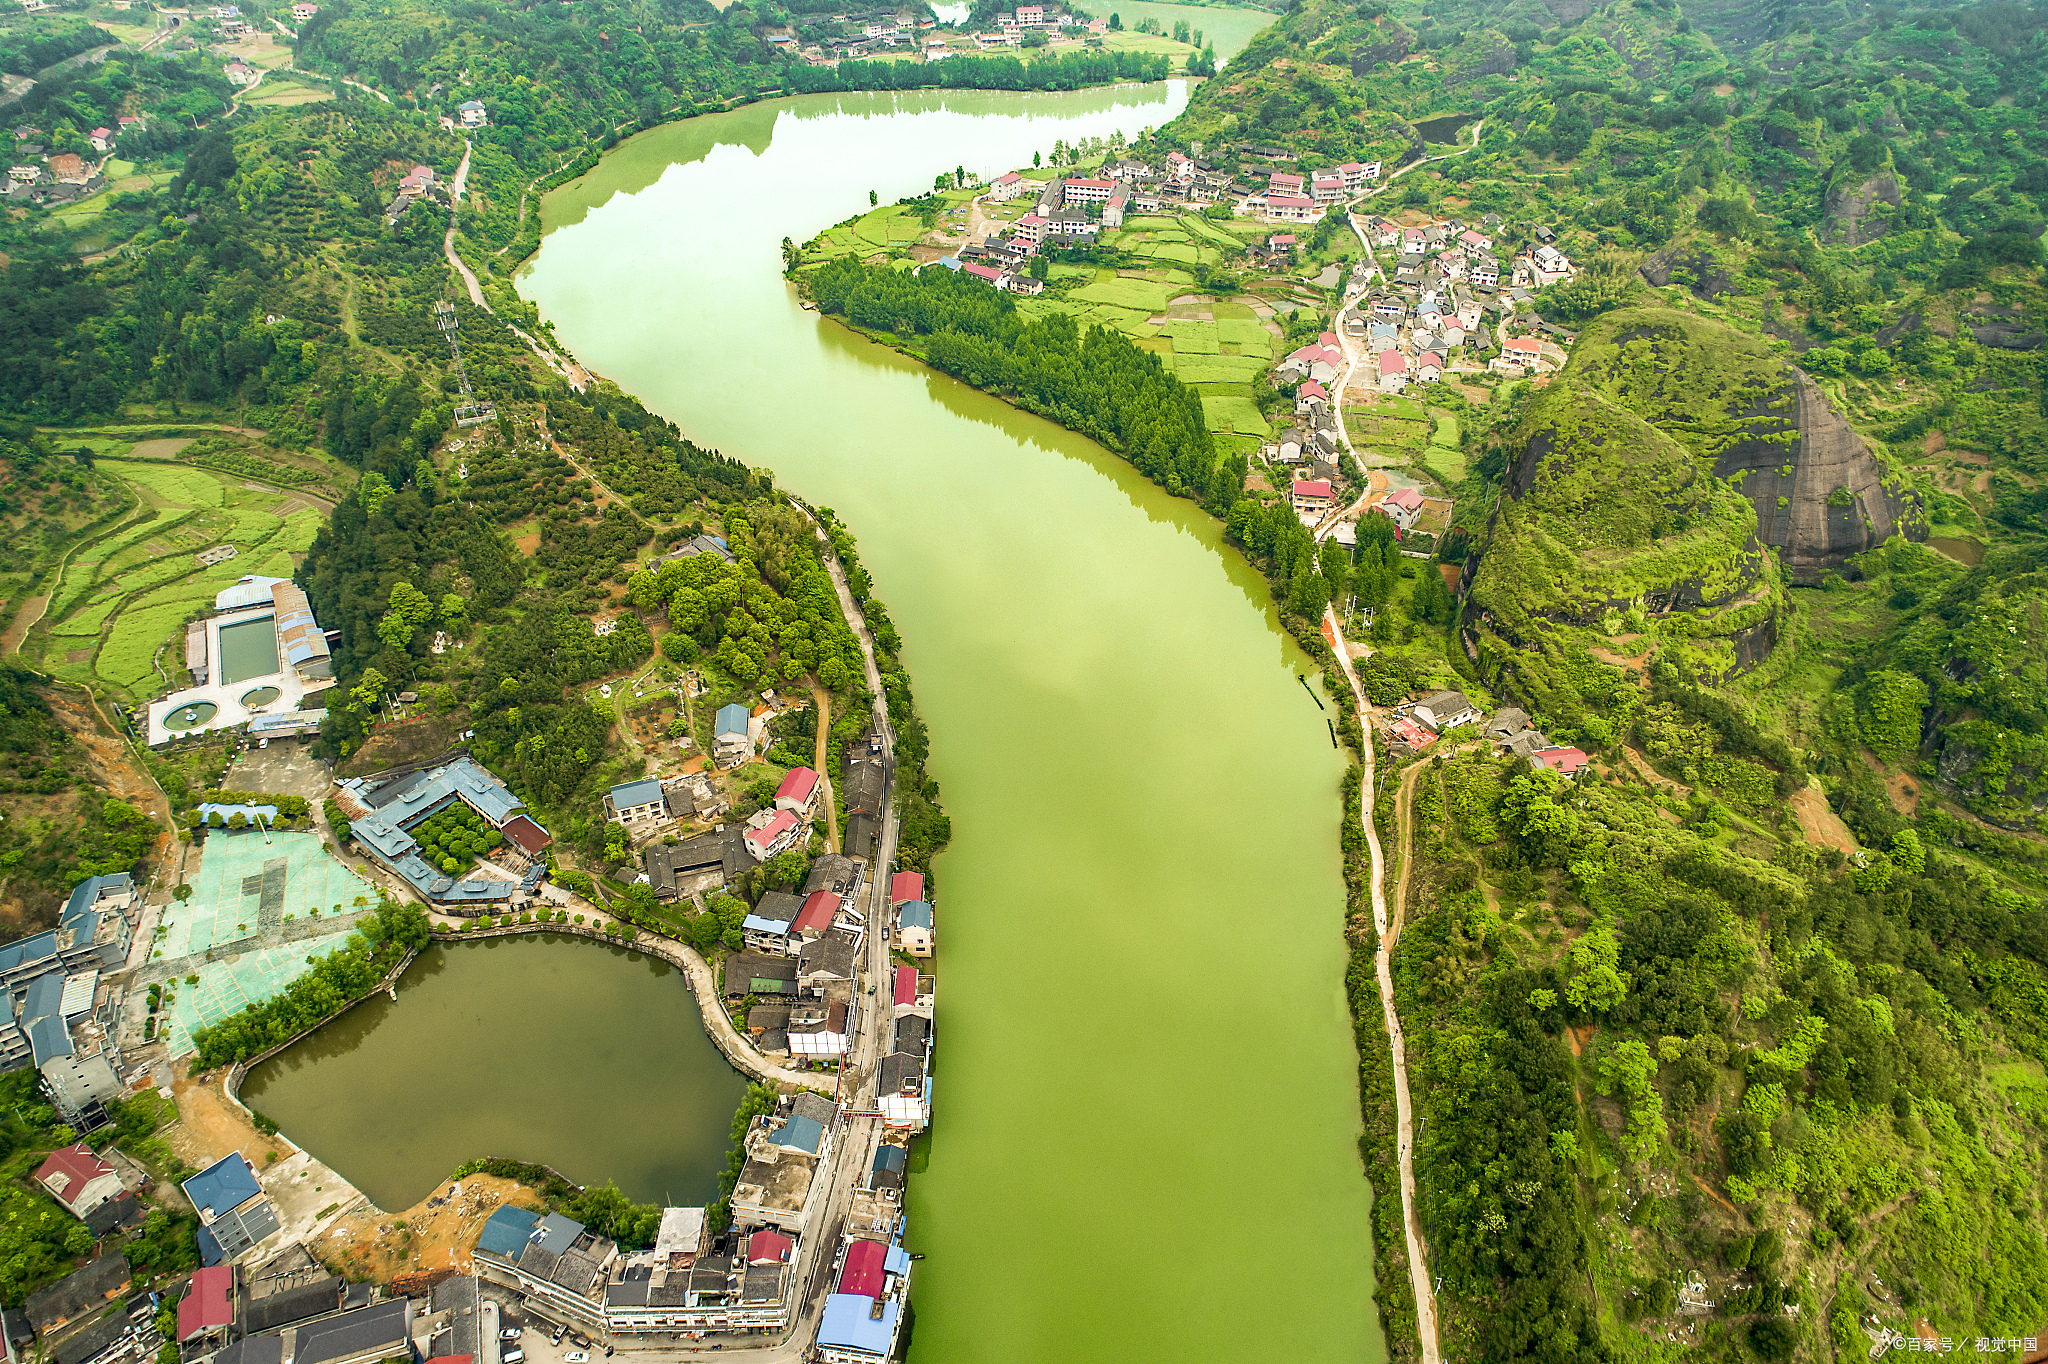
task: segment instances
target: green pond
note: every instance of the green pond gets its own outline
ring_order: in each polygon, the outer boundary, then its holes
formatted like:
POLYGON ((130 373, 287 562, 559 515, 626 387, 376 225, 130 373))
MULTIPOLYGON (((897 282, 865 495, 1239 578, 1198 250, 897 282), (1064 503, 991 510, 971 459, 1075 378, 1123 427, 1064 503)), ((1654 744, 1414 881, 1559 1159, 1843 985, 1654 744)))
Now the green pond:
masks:
MULTIPOLYGON (((1162 493, 1101 448, 864 341, 802 309, 780 274, 779 245, 928 185, 939 167, 997 175, 1064 141, 1160 126, 1186 105, 1183 84, 1065 94, 847 95, 779 101, 642 134, 544 204, 548 238, 521 286, 581 361, 633 392, 699 443, 774 471, 786 485, 845 518, 903 636, 955 840, 937 867, 939 1006, 930 1164, 911 1181, 908 1242, 918 1252, 912 1361, 1384 1360, 1373 1307, 1368 1193, 1357 1152, 1356 1059, 1344 1002, 1338 794, 1343 768, 1317 703, 1296 681, 1307 661, 1278 627, 1264 584, 1196 507, 1162 493)), ((1218 10, 1184 10, 1191 23, 1218 29, 1218 10)))
POLYGON ((264 616, 221 627, 218 632, 220 656, 218 663, 218 675, 212 679, 224 686, 255 678, 274 675, 280 671, 273 616, 264 616))
POLYGON ((549 934, 518 936, 424 950, 399 981, 397 1001, 376 995, 307 1039, 250 1070, 241 1098, 388 1211, 404 1211, 434 1190, 457 1166, 475 1157, 498 1156, 549 1164, 579 1184, 613 1181, 634 1201, 702 1205, 713 1199, 743 1082, 712 1044, 681 974, 661 961, 577 937, 549 934))

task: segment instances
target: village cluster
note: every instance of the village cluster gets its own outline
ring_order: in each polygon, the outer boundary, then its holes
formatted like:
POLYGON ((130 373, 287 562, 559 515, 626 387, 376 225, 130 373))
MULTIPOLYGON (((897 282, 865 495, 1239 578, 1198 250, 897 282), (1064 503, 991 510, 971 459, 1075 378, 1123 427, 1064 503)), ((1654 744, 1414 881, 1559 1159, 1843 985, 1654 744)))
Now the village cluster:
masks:
POLYGON ((15 141, 14 158, 8 169, 7 198, 43 204, 65 204, 104 188, 107 183, 103 172, 120 136, 143 125, 143 118, 125 114, 117 119, 117 127, 95 126, 87 136, 87 142, 100 159, 92 162, 77 154, 66 152, 50 154, 42 130, 27 125, 13 128, 15 141))

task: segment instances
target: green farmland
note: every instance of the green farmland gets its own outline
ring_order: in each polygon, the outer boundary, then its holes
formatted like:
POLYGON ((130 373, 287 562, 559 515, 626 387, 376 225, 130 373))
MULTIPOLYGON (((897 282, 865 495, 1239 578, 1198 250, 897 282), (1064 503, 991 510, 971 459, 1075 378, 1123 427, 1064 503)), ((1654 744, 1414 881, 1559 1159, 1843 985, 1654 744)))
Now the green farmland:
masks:
MULTIPOLYGON (((48 605, 22 642, 22 654, 55 675, 138 702, 182 681, 184 623, 210 606, 218 591, 248 574, 290 578, 348 478, 340 466, 318 455, 290 456, 292 478, 317 475, 320 481, 297 489, 266 484, 249 474, 198 466, 179 456, 184 440, 131 440, 87 434, 99 471, 123 482, 138 500, 135 513, 74 550, 49 585, 48 605), (198 555, 221 546, 233 546, 234 557, 201 566, 198 555)), ((215 462, 222 458, 221 442, 214 439, 191 452, 215 462)), ((253 452, 240 452, 246 467, 264 467, 253 452)))

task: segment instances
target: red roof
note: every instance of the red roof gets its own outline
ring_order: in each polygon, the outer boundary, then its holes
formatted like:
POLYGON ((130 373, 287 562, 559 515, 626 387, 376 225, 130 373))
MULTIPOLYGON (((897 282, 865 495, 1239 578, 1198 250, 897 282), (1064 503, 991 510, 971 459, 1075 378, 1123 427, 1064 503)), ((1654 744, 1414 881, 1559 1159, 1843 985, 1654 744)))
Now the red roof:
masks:
POLYGON ((1408 367, 1406 357, 1397 352, 1390 351, 1382 353, 1379 357, 1379 367, 1381 375, 1394 374, 1405 374, 1408 367))
POLYGON ((1318 497, 1328 499, 1333 495, 1330 482, 1326 480, 1295 480, 1292 486, 1293 496, 1297 498, 1308 497, 1318 497))
POLYGON ((1269 186, 1281 186, 1290 185, 1298 188, 1303 183, 1302 176, 1293 173, 1273 172, 1269 174, 1269 186))
POLYGON ((1555 747, 1535 752, 1530 756, 1533 762, 1570 775, 1587 765, 1589 758, 1584 752, 1576 747, 1555 747))
POLYGON ((1425 352, 1418 357, 1418 365, 1431 365, 1439 369, 1443 368, 1444 362, 1441 356, 1431 352, 1425 352))
POLYGON ((892 907, 908 902, 925 900, 924 879, 920 872, 896 872, 892 877, 890 891, 890 901, 892 907))
POLYGON ((93 129, 90 135, 96 138, 103 138, 109 135, 111 130, 104 126, 100 126, 93 129))
POLYGON ((1540 353, 1541 347, 1540 342, 1531 337, 1512 337, 1505 343, 1504 350, 1534 354, 1540 353))
POLYGON ((187 1341, 207 1331, 231 1325, 234 1319, 231 1298, 234 1281, 233 1266, 221 1265, 198 1269, 193 1275, 190 1292, 179 1304, 177 1314, 178 1340, 187 1341))
POLYGON ((35 1173, 35 1180, 69 1209, 73 1208, 89 1183, 95 1179, 114 1172, 112 1165, 96 1156, 83 1142, 54 1150, 35 1173))
POLYGON ((809 931, 822 934, 831 925, 839 906, 838 897, 829 891, 822 890, 813 893, 806 898, 800 911, 791 928, 792 933, 800 934, 809 931))
POLYGON ((425 1364, 473 1364, 474 1356, 470 1355, 444 1355, 430 1358, 425 1364))
POLYGON ((814 770, 807 767, 796 767, 787 772, 775 795, 778 801, 786 799, 802 802, 808 800, 817 783, 818 775, 814 770))
POLYGON ((1010 172, 998 178, 994 183, 997 185, 1006 185, 1019 182, 1022 176, 1015 172, 1010 172))
POLYGON ((1315 397, 1327 397, 1327 391, 1319 382, 1312 380, 1306 380, 1297 388, 1297 396, 1302 398, 1315 397))
POLYGON ((879 1298, 884 1291, 887 1248, 882 1243, 868 1240, 856 1240, 849 1245, 838 1285, 838 1293, 879 1298))
POLYGON ((1070 179, 1067 183, 1069 187, 1086 187, 1107 190, 1113 188, 1116 182, 1111 180, 1093 179, 1070 179))
POLYGON ((1382 501, 1407 508, 1419 508, 1423 500, 1421 494, 1413 488, 1404 488, 1391 493, 1382 501))
POLYGON ((771 1230, 761 1230, 749 1238, 747 1255, 749 1264, 762 1264, 785 1263, 789 1261, 794 1244, 790 1237, 771 1230))
POLYGON ((1290 234, 1274 234, 1269 239, 1269 246, 1273 247, 1286 246, 1291 247, 1296 244, 1296 238, 1290 234))
POLYGON ((1268 193, 1266 201, 1269 207, 1312 207, 1312 201, 1305 197, 1297 195, 1268 193))
POLYGON ((917 981, 917 971, 913 966, 899 965, 895 971, 893 1002, 899 1006, 912 1004, 915 1000, 917 981))
POLYGON ((550 844, 551 838, 545 830, 524 814, 516 815, 499 828, 505 838, 529 854, 538 854, 550 844))
POLYGON ((993 268, 984 265, 969 263, 964 268, 965 272, 976 277, 992 282, 1000 281, 1001 273, 993 268))
POLYGON ((1363 163, 1352 162, 1350 163, 1344 163, 1336 168, 1340 172, 1363 172, 1366 168, 1363 163))
POLYGON ((1391 727, 1394 733, 1412 747, 1425 747, 1434 742, 1436 736, 1408 718, 1404 717, 1394 721, 1391 727))
POLYGON ((795 816, 790 811, 777 811, 773 818, 760 828, 748 832, 745 836, 746 841, 758 848, 765 848, 774 843, 777 838, 797 823, 795 816))

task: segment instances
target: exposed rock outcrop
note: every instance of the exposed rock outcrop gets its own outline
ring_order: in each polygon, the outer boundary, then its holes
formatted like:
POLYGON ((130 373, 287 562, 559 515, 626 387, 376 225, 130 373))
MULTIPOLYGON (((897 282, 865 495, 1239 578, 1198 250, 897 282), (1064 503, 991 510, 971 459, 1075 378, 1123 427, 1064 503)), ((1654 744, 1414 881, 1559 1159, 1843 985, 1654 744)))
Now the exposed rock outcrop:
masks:
POLYGON ((1839 180, 1829 188, 1824 203, 1821 236, 1825 243, 1856 247, 1884 236, 1889 225, 1884 217, 1872 211, 1879 202, 1896 209, 1904 201, 1897 176, 1886 166, 1858 182, 1851 176, 1839 180))

